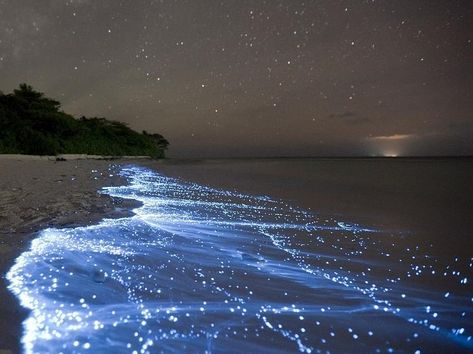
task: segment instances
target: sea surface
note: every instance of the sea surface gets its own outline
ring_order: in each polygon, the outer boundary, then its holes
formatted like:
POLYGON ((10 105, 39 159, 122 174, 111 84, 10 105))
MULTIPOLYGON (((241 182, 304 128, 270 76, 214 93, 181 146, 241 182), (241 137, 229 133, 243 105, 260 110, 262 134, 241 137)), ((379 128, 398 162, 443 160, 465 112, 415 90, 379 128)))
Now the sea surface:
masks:
POLYGON ((116 171, 128 179, 128 186, 104 188, 101 193, 140 201, 142 206, 134 210, 134 216, 120 219, 106 219, 94 226, 43 230, 8 272, 9 288, 31 312, 24 324, 23 345, 25 353, 73 353, 244 352, 248 353, 387 352, 429 353, 473 351, 473 252, 469 219, 472 192, 467 180, 472 170, 470 161, 403 161, 392 162, 288 160, 284 161, 195 162, 181 166, 146 167, 129 165, 116 171), (177 173, 186 176, 186 172, 196 180, 205 178, 212 187, 173 176, 177 173), (224 178, 236 181, 221 188, 224 178))

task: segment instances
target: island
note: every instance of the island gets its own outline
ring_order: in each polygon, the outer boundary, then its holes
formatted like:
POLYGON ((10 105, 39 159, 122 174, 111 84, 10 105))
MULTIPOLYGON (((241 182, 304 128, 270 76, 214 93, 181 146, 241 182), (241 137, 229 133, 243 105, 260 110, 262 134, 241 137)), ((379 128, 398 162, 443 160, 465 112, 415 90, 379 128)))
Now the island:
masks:
POLYGON ((78 119, 62 111, 60 102, 47 97, 41 92, 34 90, 32 86, 23 83, 10 94, 4 94, 0 92, 0 154, 54 155, 67 154, 79 154, 109 156, 148 156, 154 158, 164 158, 169 143, 161 134, 150 134, 145 131, 141 133, 134 131, 124 123, 96 117, 88 118, 83 116, 78 119))

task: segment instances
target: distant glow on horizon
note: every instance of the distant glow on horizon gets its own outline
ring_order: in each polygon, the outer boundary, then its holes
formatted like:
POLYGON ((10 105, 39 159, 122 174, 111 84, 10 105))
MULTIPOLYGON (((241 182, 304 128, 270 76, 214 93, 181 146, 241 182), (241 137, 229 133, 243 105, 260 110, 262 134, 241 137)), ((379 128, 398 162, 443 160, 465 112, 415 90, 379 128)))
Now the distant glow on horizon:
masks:
POLYGON ((409 143, 420 137, 416 134, 392 134, 394 135, 378 136, 371 136, 366 139, 372 150, 376 151, 375 156, 392 157, 397 157, 401 156, 406 155, 406 151, 409 143))
POLYGON ((394 150, 387 150, 379 149, 379 152, 373 153, 370 155, 373 157, 398 157, 403 156, 398 151, 394 150))
POLYGON ((398 153, 392 152, 385 152, 384 151, 383 156, 388 157, 397 157, 399 156, 398 153))
POLYGON ((397 141, 415 138, 418 135, 412 134, 392 134, 394 135, 384 136, 374 136, 369 138, 369 139, 379 141, 397 141))
POLYGON ((105 188, 103 192, 111 196, 138 200, 144 205, 134 210, 135 216, 119 219, 105 219, 97 225, 65 229, 46 229, 33 241, 29 250, 20 255, 7 274, 10 289, 31 312, 24 324, 23 345, 26 353, 93 352, 114 352, 123 350, 147 353, 158 351, 225 351, 229 348, 246 352, 279 351, 310 353, 335 349, 342 351, 390 351, 394 340, 398 351, 417 345, 422 352, 423 341, 440 338, 452 348, 473 348, 471 319, 473 300, 470 293, 455 293, 447 286, 460 281, 467 287, 470 282, 468 276, 456 271, 456 266, 465 261, 472 269, 472 260, 456 260, 444 267, 414 244, 406 249, 399 249, 395 243, 400 234, 385 232, 328 217, 319 216, 274 199, 215 189, 166 177, 143 168, 129 167, 120 172, 131 183, 126 186, 105 188), (442 281, 434 287, 428 287, 432 279, 442 281))

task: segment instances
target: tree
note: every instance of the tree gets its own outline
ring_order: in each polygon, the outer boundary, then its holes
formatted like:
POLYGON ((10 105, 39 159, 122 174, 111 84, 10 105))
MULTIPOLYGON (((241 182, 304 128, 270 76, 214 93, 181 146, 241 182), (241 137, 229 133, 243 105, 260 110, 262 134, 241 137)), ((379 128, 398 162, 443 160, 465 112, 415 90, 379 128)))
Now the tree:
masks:
POLYGON ((13 92, 13 95, 18 98, 27 102, 31 106, 38 108, 39 105, 44 110, 49 110, 53 111, 58 112, 60 107, 60 102, 55 100, 44 97, 44 94, 40 92, 34 90, 32 86, 25 84, 27 83, 23 83, 19 85, 19 89, 15 89, 13 92))
POLYGON ((149 134, 146 130, 143 130, 143 135, 150 137, 157 146, 164 150, 167 150, 169 143, 163 136, 157 133, 153 134, 149 134))
POLYGON ((60 103, 52 99, 45 97, 43 93, 34 90, 30 85, 21 84, 19 88, 6 95, 0 94, 0 153, 47 154, 51 155, 63 153, 105 155, 121 156, 126 155, 134 156, 143 155, 160 158, 164 157, 164 152, 169 143, 162 135, 158 134, 139 133, 131 129, 124 123, 95 117, 91 118, 82 117, 78 119, 60 110, 60 103))

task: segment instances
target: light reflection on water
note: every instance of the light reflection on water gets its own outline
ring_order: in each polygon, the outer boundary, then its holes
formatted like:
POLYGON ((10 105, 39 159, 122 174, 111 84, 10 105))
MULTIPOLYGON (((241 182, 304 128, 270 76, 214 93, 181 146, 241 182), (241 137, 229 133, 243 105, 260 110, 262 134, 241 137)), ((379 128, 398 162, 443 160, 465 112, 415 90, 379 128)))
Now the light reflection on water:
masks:
POLYGON ((318 352, 455 351, 471 351, 473 296, 471 281, 472 260, 455 259, 449 264, 442 264, 433 258, 419 245, 403 248, 396 243, 406 235, 367 228, 311 214, 276 200, 213 189, 169 178, 143 168, 129 167, 120 171, 130 182, 129 186, 105 188, 103 192, 112 196, 140 200, 144 205, 135 210, 135 216, 116 220, 106 219, 96 226, 45 230, 32 242, 30 250, 21 255, 7 275, 12 290, 24 306, 32 311, 24 326, 23 344, 26 352, 45 353, 93 352, 97 353, 194 352, 318 352))

